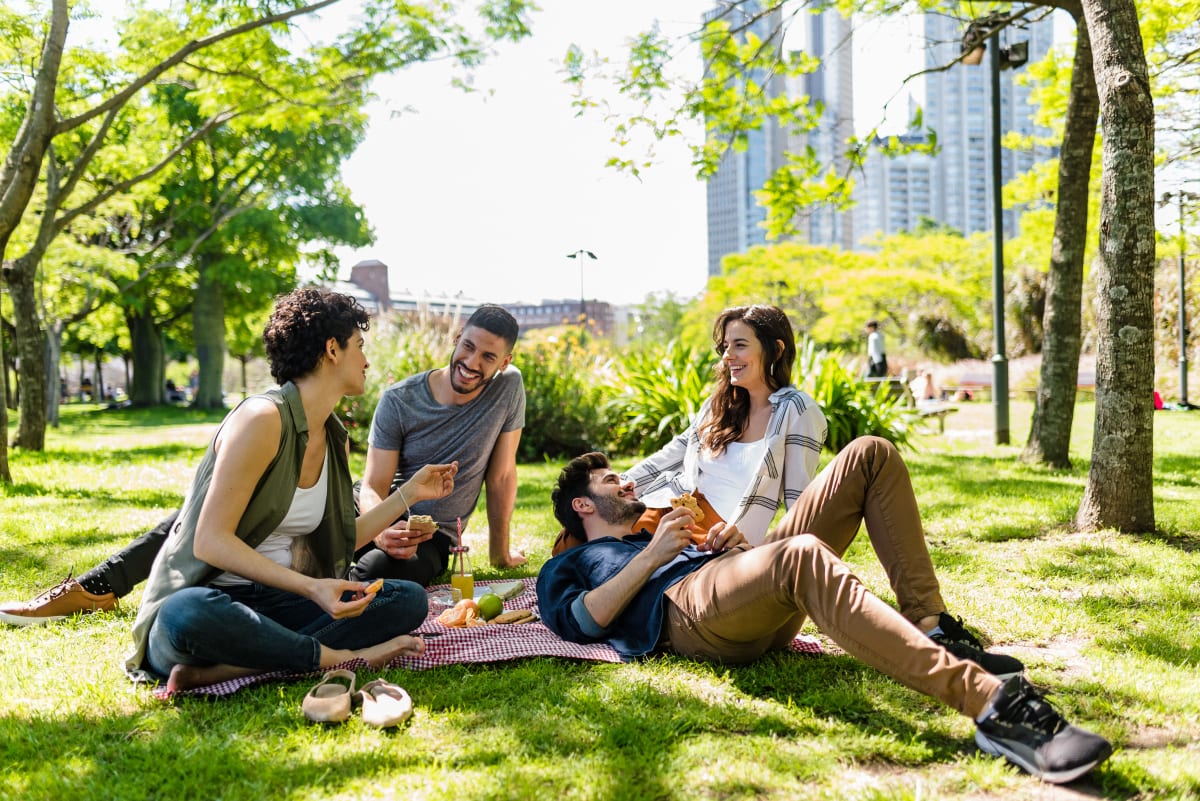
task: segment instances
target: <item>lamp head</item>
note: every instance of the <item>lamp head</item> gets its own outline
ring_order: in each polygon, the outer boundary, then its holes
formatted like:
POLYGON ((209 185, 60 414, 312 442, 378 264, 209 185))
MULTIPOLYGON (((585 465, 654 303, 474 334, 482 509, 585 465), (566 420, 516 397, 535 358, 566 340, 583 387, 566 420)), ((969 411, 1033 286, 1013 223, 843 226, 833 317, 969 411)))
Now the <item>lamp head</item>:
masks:
POLYGON ((1028 59, 1028 41, 1018 41, 1000 49, 1001 63, 1001 69, 1015 69, 1027 63, 1028 59))

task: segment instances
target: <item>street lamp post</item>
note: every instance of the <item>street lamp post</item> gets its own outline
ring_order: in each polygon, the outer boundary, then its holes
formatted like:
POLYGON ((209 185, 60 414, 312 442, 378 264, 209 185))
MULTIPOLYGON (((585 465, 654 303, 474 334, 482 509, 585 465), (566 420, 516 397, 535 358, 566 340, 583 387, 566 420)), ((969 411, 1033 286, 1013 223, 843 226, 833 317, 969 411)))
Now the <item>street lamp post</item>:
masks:
POLYGON ((577 260, 580 268, 580 322, 581 328, 586 328, 587 324, 587 319, 586 304, 584 292, 584 265, 585 257, 592 260, 596 260, 597 256, 591 251, 584 249, 580 249, 572 253, 567 254, 567 258, 573 259, 577 260))
MULTIPOLYGON (((1008 361, 1006 357, 1002 181, 1000 70, 1022 66, 1028 60, 1028 42, 1016 42, 1001 47, 997 41, 990 49, 989 64, 991 96, 991 157, 993 232, 993 272, 994 332, 993 379, 994 435, 996 445, 1010 444, 1008 361)), ((964 64, 979 65, 987 48, 986 40, 995 37, 1013 18, 1009 14, 996 13, 972 21, 964 34, 960 57, 964 64)))
POLYGON ((1188 399, 1188 373, 1187 342, 1188 336, 1186 302, 1186 244, 1184 203, 1200 200, 1200 195, 1182 190, 1174 192, 1166 192, 1160 202, 1165 205, 1174 200, 1178 203, 1179 223, 1179 254, 1178 258, 1179 276, 1179 378, 1180 385, 1179 396, 1179 407, 1185 410, 1192 408, 1188 399))

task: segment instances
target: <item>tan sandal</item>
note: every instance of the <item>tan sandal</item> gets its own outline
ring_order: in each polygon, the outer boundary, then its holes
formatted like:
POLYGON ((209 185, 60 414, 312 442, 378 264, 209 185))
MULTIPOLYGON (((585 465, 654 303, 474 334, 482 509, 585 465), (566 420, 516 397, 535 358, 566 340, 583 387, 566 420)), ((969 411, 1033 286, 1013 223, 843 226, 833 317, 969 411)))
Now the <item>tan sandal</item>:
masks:
POLYGON ((367 724, 381 728, 395 726, 407 720, 412 715, 413 707, 410 696, 403 688, 382 679, 376 679, 364 685, 359 694, 361 699, 363 720, 367 724))
POLYGON ((320 682, 309 690, 302 702, 302 712, 309 721, 324 723, 336 723, 345 721, 349 718, 355 695, 354 689, 356 677, 353 671, 342 669, 327 671, 320 682), (348 685, 333 682, 340 679, 347 681, 348 685))

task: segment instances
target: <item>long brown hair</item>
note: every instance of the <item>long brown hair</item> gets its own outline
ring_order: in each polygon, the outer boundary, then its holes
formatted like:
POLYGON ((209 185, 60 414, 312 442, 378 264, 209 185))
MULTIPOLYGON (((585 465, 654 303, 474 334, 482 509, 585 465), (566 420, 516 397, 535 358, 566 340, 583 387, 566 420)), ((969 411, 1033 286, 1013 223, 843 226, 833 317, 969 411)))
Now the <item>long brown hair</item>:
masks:
MULTIPOLYGON (((713 340, 717 353, 723 357, 725 330, 730 321, 740 320, 751 327, 763 348, 765 379, 771 393, 791 383, 791 370, 796 358, 795 335, 786 314, 776 306, 756 304, 729 308, 721 312, 713 327, 713 340), (776 341, 782 341, 782 353, 776 341)), ((750 411, 750 398, 747 390, 732 385, 729 379, 728 369, 722 359, 717 365, 709 417, 700 425, 699 434, 702 445, 713 454, 721 454, 728 443, 739 440, 748 422, 750 411)))

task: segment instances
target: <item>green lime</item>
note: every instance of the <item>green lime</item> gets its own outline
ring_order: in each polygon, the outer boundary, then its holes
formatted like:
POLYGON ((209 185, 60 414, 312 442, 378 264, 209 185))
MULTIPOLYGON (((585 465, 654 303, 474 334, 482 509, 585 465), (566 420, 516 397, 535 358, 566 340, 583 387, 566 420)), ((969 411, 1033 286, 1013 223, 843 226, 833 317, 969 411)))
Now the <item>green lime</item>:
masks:
POLYGON ((478 610, 481 617, 485 620, 490 620, 503 612, 503 602, 500 597, 491 593, 483 595, 477 599, 478 610))

